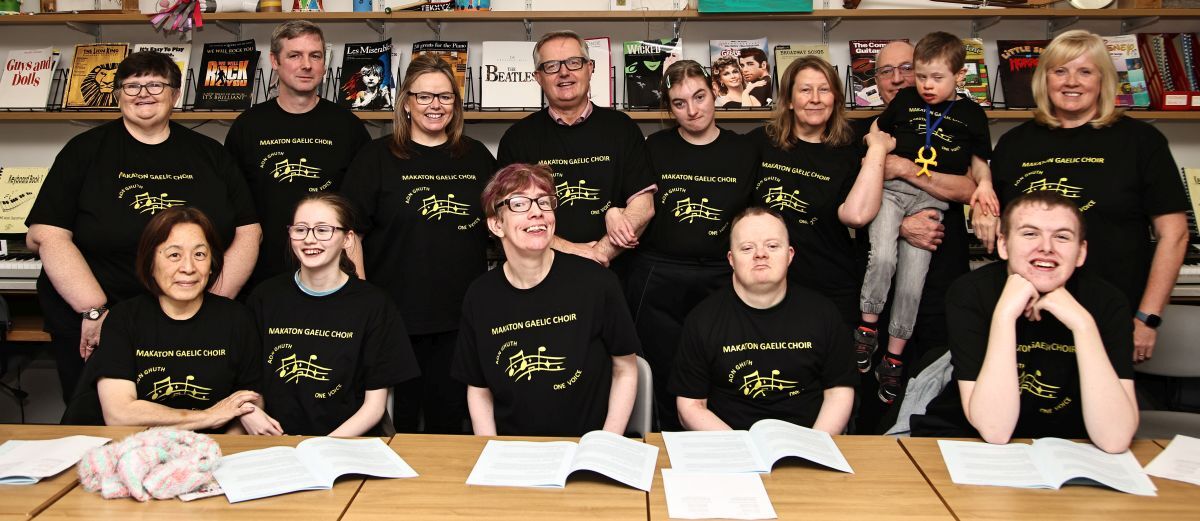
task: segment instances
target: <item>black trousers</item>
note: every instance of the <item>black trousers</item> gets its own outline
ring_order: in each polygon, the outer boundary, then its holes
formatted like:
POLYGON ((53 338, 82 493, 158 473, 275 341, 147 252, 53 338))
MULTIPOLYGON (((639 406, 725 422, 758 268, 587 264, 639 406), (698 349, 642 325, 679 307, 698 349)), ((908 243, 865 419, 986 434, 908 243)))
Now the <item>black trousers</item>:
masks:
POLYGON ((698 303, 718 289, 730 284, 731 268, 725 259, 700 260, 696 259, 682 259, 639 252, 631 262, 626 290, 626 295, 645 356, 651 367, 655 399, 655 408, 659 429, 665 431, 682 430, 675 402, 675 396, 666 390, 669 381, 685 318, 698 303))
POLYGON ((467 415, 466 396, 466 386, 450 377, 450 366, 453 359, 458 330, 410 336, 410 340, 422 374, 417 378, 401 383, 395 387, 393 411, 393 424, 398 433, 419 433, 420 419, 424 418, 423 432, 441 434, 464 434, 463 425, 467 415))

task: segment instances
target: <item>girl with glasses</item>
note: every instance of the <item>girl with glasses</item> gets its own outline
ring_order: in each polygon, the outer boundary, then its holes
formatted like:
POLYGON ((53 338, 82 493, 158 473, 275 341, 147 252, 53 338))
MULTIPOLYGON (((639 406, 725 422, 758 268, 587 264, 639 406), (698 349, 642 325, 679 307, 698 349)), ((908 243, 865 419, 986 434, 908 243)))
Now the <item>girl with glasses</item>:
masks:
POLYGON ((637 391, 638 372, 635 357, 639 344, 615 274, 591 261, 574 255, 559 253, 550 248, 556 229, 554 177, 547 166, 516 163, 497 172, 483 192, 482 201, 489 231, 499 239, 506 257, 504 264, 473 281, 464 299, 463 312, 452 376, 467 385, 467 397, 474 435, 532 435, 577 436, 598 429, 624 435, 637 391))
POLYGON ((278 422, 283 433, 294 435, 360 436, 380 434, 389 388, 420 374, 402 320, 387 293, 357 278, 347 251, 355 242, 353 205, 342 196, 321 192, 303 198, 295 209, 293 222, 287 229, 293 258, 300 265, 294 273, 282 274, 261 283, 248 299, 263 346, 261 362, 264 376, 261 390, 271 416, 278 422))
POLYGON ((357 205, 363 219, 356 232, 362 234, 362 250, 351 249, 366 279, 383 289, 399 307, 424 376, 405 383, 396 391, 395 426, 398 432, 416 432, 421 416, 427 433, 462 433, 466 414, 465 387, 449 378, 449 368, 460 317, 463 296, 469 283, 485 271, 487 239, 483 212, 477 202, 486 182, 495 169, 494 157, 480 142, 463 135, 463 100, 450 65, 434 55, 417 56, 409 65, 399 95, 393 122, 393 133, 368 144, 349 167, 341 193, 357 205))

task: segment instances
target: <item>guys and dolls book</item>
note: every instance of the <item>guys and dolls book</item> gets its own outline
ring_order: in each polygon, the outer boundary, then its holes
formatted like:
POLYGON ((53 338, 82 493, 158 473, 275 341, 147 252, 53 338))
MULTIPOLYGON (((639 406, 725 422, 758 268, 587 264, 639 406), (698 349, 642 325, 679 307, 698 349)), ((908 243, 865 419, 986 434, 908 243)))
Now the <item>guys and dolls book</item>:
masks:
POLYGON ((0 108, 46 108, 55 64, 53 47, 37 49, 19 49, 10 51, 5 59, 3 68, 0 72, 0 108))

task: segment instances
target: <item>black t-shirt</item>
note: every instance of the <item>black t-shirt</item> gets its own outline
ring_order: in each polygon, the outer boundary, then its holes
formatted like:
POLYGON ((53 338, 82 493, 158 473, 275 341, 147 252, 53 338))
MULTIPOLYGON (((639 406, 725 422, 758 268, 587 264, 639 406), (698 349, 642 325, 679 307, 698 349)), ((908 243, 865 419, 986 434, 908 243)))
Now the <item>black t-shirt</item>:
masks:
MULTIPOLYGON (((1013 437, 1041 437, 1088 438, 1082 414, 1079 377, 1073 333, 1051 314, 1043 311, 1040 321, 1034 322, 1021 317, 1016 320, 1017 364, 1020 381, 1020 414, 1013 437)), ((992 315, 1008 278, 1006 263, 997 262, 958 278, 952 286, 947 298, 947 313, 954 380, 976 381, 986 353, 992 315)), ((1077 273, 1067 282, 1066 289, 1092 316, 1097 325, 1110 361, 1119 379, 1132 379, 1132 326, 1129 309, 1122 294, 1113 286, 1086 273, 1077 273)))
POLYGON ((764 107, 771 105, 773 100, 772 96, 772 85, 770 76, 766 76, 757 81, 766 81, 765 85, 752 88, 749 94, 758 100, 759 104, 764 107))
MULTIPOLYGON (((85 132, 70 140, 58 155, 28 216, 26 224, 45 224, 68 230, 110 303, 130 298, 145 291, 134 272, 137 244, 145 225, 157 212, 169 207, 184 205, 200 208, 210 219, 226 248, 232 241, 236 227, 258 222, 252 199, 234 160, 216 141, 172 122, 168 139, 156 145, 143 144, 130 135, 120 118, 85 132)), ((79 318, 58 295, 43 272, 38 284, 49 330, 79 328, 79 318)))
POLYGON ((646 142, 657 190, 655 197, 655 216, 641 238, 638 250, 672 256, 723 260, 729 249, 729 231, 731 219, 750 203, 754 177, 757 167, 753 145, 743 136, 722 128, 717 139, 707 145, 693 145, 681 137, 677 128, 669 128, 652 134, 646 142))
POLYGON ((854 387, 859 379, 852 357, 851 336, 833 302, 812 291, 792 284, 783 301, 770 309, 756 309, 745 304, 731 287, 725 287, 703 301, 687 316, 668 389, 679 396, 707 400, 708 409, 734 429, 747 429, 757 421, 766 418, 782 419, 808 428, 813 425, 821 408, 824 389, 841 386, 854 387))
POLYGON ((641 347, 615 275, 591 261, 570 255, 556 254, 549 272, 539 285, 529 289, 517 289, 508 282, 501 267, 491 271, 476 280, 466 294, 456 353, 450 376, 471 386, 489 389, 493 396, 496 427, 499 435, 537 435, 578 436, 604 427, 612 378, 612 357, 639 353, 641 347))
POLYGON ((513 124, 505 133, 498 146, 498 162, 501 167, 516 163, 545 164, 555 172, 555 190, 559 200, 556 235, 573 242, 587 242, 599 239, 606 233, 604 211, 614 206, 624 208, 629 198, 653 184, 643 136, 639 128, 628 115, 609 108, 593 107, 593 112, 583 123, 572 126, 559 125, 549 116, 548 109, 542 109, 513 124))
POLYGON ((275 98, 256 105, 241 114, 232 125, 225 140, 225 147, 239 164, 258 207, 263 226, 263 238, 254 272, 247 289, 267 278, 286 271, 290 255, 285 226, 292 223, 294 206, 304 196, 314 192, 338 191, 346 170, 360 148, 371 140, 363 122, 350 111, 322 98, 308 113, 292 114, 282 109, 275 98))
POLYGON ((757 172, 754 196, 756 201, 779 211, 785 216, 791 245, 796 249, 789 271, 789 281, 816 290, 826 296, 858 295, 861 282, 854 265, 854 246, 848 229, 838 218, 837 209, 846 200, 861 167, 862 147, 854 143, 841 147, 797 141, 790 152, 773 146, 763 126, 750 132, 747 137, 754 143, 760 163, 757 172))
POLYGON ((991 166, 998 195, 1003 204, 1020 195, 1037 190, 1053 190, 1074 200, 1086 216, 1089 255, 1084 270, 1093 271, 1125 293, 1132 310, 1140 305, 1154 251, 1150 231, 1153 216, 1185 211, 1190 208, 1178 169, 1164 136, 1147 123, 1125 117, 1108 127, 1096 129, 1086 125, 1070 129, 1054 129, 1029 121, 1012 129, 1000 138, 991 166))
POLYGON ((327 435, 350 418, 363 404, 366 391, 389 388, 420 374, 404 325, 394 305, 383 291, 354 277, 334 293, 319 297, 306 294, 297 285, 292 274, 282 274, 261 283, 247 301, 257 321, 257 331, 262 340, 262 357, 259 363, 264 365, 262 390, 268 413, 279 422, 288 435, 327 435))
POLYGON ((243 304, 215 295, 205 293, 200 310, 187 320, 174 320, 163 312, 156 297, 144 294, 114 305, 103 325, 102 342, 88 362, 88 373, 95 377, 84 384, 93 387, 101 377, 132 381, 136 386, 137 398, 172 408, 198 410, 207 409, 237 390, 258 390, 261 377, 259 345, 252 316, 243 304))
POLYGON ((948 112, 931 137, 931 144, 936 150, 936 166, 930 165, 932 171, 949 174, 966 174, 971 165, 972 155, 985 160, 991 158, 991 142, 986 112, 971 100, 960 94, 951 108, 949 100, 930 108, 914 87, 907 87, 900 90, 877 120, 880 130, 891 134, 896 140, 896 147, 892 153, 915 161, 919 150, 925 146, 927 111, 932 125, 949 108, 948 112))
POLYGON ((428 147, 412 143, 410 159, 399 160, 388 149, 390 135, 369 143, 350 166, 342 192, 360 208, 363 220, 364 262, 368 280, 384 289, 396 301, 410 334, 425 334, 452 330, 458 326, 463 297, 469 284, 486 270, 487 229, 480 201, 482 190, 495 170, 495 163, 489 151, 479 142, 463 136, 467 152, 460 157, 453 157, 446 146, 428 147))

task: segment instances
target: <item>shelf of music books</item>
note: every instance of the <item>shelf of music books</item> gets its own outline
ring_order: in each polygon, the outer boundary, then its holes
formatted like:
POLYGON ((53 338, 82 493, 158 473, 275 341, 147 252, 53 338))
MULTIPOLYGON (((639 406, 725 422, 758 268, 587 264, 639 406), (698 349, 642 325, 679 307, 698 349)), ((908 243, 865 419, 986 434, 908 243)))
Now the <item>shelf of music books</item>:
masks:
MULTIPOLYGON (((390 13, 376 12, 289 12, 267 13, 244 12, 204 14, 205 21, 272 23, 293 19, 308 19, 319 22, 414 21, 479 22, 516 21, 637 21, 645 20, 714 21, 824 20, 839 19, 875 20, 880 19, 977 19, 990 18, 1040 20, 1063 18, 1093 19, 1168 18, 1200 18, 1198 9, 1092 9, 1086 10, 1066 8, 994 9, 970 9, 946 8, 942 9, 815 9, 810 13, 699 13, 693 10, 673 11, 449 11, 433 12, 399 11, 390 13)), ((148 15, 139 13, 39 13, 8 16, 0 16, 0 25, 47 25, 71 23, 121 24, 147 23, 148 15)))

